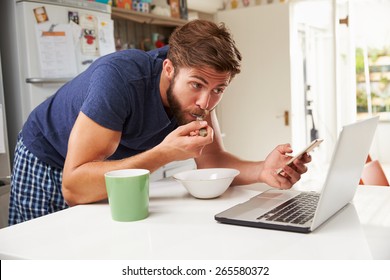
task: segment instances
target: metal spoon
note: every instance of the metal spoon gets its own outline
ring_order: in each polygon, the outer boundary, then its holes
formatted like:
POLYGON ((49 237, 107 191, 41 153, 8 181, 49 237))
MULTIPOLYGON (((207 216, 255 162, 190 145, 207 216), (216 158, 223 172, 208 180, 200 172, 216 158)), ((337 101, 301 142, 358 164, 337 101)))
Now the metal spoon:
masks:
MULTIPOLYGON (((205 137, 207 136, 207 129, 205 128, 201 128, 199 131, 199 135, 205 137)), ((197 118, 198 121, 203 121, 203 117, 199 116, 197 118)))

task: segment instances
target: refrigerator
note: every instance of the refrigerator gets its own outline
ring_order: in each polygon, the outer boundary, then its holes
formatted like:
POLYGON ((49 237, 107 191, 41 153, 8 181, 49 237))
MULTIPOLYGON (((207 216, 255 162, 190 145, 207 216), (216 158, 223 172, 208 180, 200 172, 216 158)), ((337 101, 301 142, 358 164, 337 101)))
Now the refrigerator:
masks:
POLYGON ((1 58, 1 52, 0 55, 0 229, 8 226, 8 209, 10 193, 9 177, 10 175, 10 167, 8 151, 7 135, 7 131, 5 111, 4 101, 3 86, 3 81, 1 71, 2 67, 1 58))
POLYGON ((68 81, 89 67, 91 63, 99 57, 115 51, 113 24, 111 17, 111 6, 93 1, 71 0, 7 0, 0 2, 1 55, 2 54, 5 103, 7 113, 8 141, 11 161, 18 134, 31 111, 38 105, 53 94, 68 81))

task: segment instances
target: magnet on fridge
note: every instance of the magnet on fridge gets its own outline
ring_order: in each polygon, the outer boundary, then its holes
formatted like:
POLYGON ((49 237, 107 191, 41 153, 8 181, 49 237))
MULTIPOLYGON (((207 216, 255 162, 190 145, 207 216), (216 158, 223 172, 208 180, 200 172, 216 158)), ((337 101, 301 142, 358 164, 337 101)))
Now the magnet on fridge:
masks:
POLYGON ((91 15, 81 15, 80 18, 80 26, 82 27, 83 33, 81 43, 81 50, 83 54, 87 55, 91 55, 95 56, 99 55, 98 41, 97 35, 98 37, 97 30, 98 28, 97 23, 97 19, 95 16, 91 15))
POLYGON ((48 21, 49 19, 44 6, 40 7, 38 7, 34 9, 33 8, 34 13, 37 23, 43 23, 48 21))
POLYGON ((78 12, 74 11, 69 11, 68 14, 68 18, 69 22, 73 21, 74 23, 79 24, 79 17, 78 12))

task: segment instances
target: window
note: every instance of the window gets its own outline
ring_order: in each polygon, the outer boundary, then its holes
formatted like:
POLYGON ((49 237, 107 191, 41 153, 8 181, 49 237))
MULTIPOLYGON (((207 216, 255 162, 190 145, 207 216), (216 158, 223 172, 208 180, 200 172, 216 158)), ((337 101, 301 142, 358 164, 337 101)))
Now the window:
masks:
POLYGON ((381 120, 390 120, 390 19, 388 15, 390 8, 390 1, 385 1, 377 0, 375 1, 360 1, 355 3, 356 19, 356 86, 357 108, 358 118, 363 118, 370 114, 379 115, 381 120))

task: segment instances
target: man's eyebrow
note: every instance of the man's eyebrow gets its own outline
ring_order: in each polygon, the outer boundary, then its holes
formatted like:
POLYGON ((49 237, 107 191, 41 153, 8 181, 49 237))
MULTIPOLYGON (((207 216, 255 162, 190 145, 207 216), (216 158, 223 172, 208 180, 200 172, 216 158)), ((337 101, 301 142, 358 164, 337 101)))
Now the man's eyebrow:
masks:
POLYGON ((201 76, 193 75, 189 77, 194 78, 195 78, 200 80, 204 83, 208 85, 208 81, 202 77, 201 76))
MULTIPOLYGON (((189 77, 195 78, 200 80, 207 85, 209 84, 207 80, 200 76, 194 75, 193 75, 189 77)), ((223 84, 219 84, 218 86, 223 86, 221 87, 227 86, 227 83, 221 83, 223 84)))

